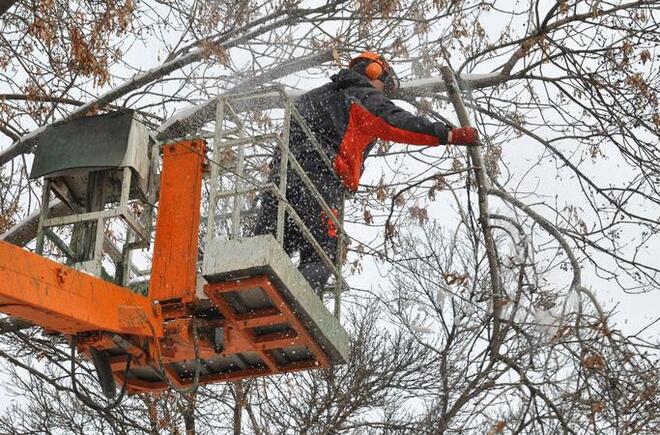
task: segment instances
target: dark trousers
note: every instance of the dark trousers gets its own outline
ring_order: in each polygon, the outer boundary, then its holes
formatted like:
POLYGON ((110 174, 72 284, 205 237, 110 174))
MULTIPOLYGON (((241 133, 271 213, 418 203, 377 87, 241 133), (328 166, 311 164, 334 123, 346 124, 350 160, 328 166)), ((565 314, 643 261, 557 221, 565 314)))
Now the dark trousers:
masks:
MULTIPOLYGON (((287 175, 286 201, 293 208, 325 253, 332 261, 336 263, 338 235, 334 235, 326 214, 317 200, 295 171, 289 169, 287 175)), ((286 212, 284 228, 284 249, 291 257, 297 250, 300 254, 300 264, 298 268, 313 289, 320 295, 332 272, 326 265, 290 215, 286 212)), ((308 169, 307 174, 321 194, 330 208, 338 210, 343 206, 343 188, 336 183, 334 177, 328 177, 327 171, 313 171, 308 169)), ((264 192, 261 196, 261 209, 257 217, 254 235, 271 234, 276 237, 278 201, 274 195, 264 192)), ((271 172, 270 181, 279 186, 279 159, 276 158, 271 165, 271 172)))

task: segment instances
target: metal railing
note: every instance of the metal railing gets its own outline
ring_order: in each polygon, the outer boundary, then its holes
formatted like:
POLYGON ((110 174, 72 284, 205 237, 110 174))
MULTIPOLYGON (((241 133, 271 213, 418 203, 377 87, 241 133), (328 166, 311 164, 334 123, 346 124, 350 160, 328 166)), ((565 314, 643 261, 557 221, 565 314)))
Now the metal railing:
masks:
MULTIPOLYGON (((153 207, 149 205, 155 202, 155 165, 151 165, 150 170, 148 192, 144 192, 145 197, 138 193, 131 199, 132 184, 135 177, 131 168, 126 167, 102 170, 85 174, 89 177, 87 188, 97 200, 87 198, 89 212, 79 205, 72 197, 66 202, 73 211, 63 216, 49 216, 50 203, 55 192, 62 196, 71 197, 65 182, 55 179, 43 178, 41 211, 38 224, 35 252, 43 256, 46 241, 51 242, 66 258, 66 262, 72 266, 97 276, 104 277, 121 285, 128 286, 132 275, 141 276, 146 273, 136 267, 131 258, 133 251, 149 248, 153 207), (116 173, 121 180, 119 194, 116 200, 107 198, 108 193, 114 190, 109 178, 112 172, 116 173), (104 275, 104 259, 106 255, 111 258, 115 269, 114 277, 104 275), (116 238, 124 241, 119 248, 107 233, 112 229, 124 234, 116 234, 116 238), (68 226, 73 227, 68 241, 61 237, 62 230, 68 226), (121 225, 109 228, 113 220, 124 222, 125 228, 121 225), (137 205, 145 212, 137 214, 133 207, 137 205)), ((153 145, 152 155, 157 155, 157 147, 153 145)))
POLYGON ((209 164, 208 205, 205 245, 209 245, 217 236, 233 239, 251 235, 249 228, 258 212, 256 205, 259 195, 270 194, 277 200, 277 220, 275 228, 275 237, 279 244, 284 245, 287 216, 291 219, 322 261, 331 271, 335 278, 334 295, 335 316, 339 316, 341 304, 341 292, 349 287, 343 278, 341 265, 344 254, 345 236, 343 225, 343 193, 336 217, 333 211, 289 148, 289 141, 292 119, 300 126, 308 141, 334 177, 334 171, 330 159, 290 99, 281 87, 268 87, 256 91, 218 97, 211 160, 209 164), (337 231, 337 252, 333 255, 325 251, 287 198, 287 174, 296 174, 337 231), (269 181, 268 174, 263 171, 267 161, 278 152, 280 159, 278 184, 269 181), (265 95, 281 99, 283 109, 265 111, 258 108, 257 101, 262 100, 265 95), (273 125, 267 125, 270 121, 265 114, 282 117, 273 125))

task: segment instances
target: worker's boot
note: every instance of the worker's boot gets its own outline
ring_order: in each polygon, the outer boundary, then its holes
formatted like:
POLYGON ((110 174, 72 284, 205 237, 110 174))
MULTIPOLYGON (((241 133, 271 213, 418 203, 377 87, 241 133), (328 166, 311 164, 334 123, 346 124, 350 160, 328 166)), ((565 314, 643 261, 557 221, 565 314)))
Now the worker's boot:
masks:
POLYGON ((318 296, 321 297, 325 286, 332 272, 323 262, 314 262, 312 263, 305 263, 300 265, 298 269, 318 296))
POLYGON ((91 347, 90 352, 97 373, 98 379, 104 395, 109 399, 115 398, 116 393, 116 384, 111 367, 109 355, 107 351, 101 350, 91 347))

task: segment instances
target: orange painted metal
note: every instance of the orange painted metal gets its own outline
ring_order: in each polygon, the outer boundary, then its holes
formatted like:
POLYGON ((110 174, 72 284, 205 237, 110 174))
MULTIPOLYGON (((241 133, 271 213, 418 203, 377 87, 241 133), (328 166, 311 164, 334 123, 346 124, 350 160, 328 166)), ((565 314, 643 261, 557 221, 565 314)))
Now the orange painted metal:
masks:
POLYGON ((204 161, 205 143, 201 139, 164 145, 156 235, 149 293, 149 298, 154 301, 180 300, 183 305, 193 301, 196 288, 196 265, 198 257, 198 238, 200 218, 200 208, 202 177, 202 165, 204 161))
MULTIPOLYGON (((224 382, 229 382, 271 375, 274 373, 268 367, 257 367, 245 369, 237 370, 225 373, 219 373, 201 376, 198 383, 200 385, 224 382)), ((170 387, 166 382, 162 381, 151 382, 138 379, 129 379, 127 389, 128 394, 145 393, 158 393, 166 390, 170 387)), ((303 361, 288 364, 282 367, 281 373, 289 373, 320 368, 315 362, 303 361)), ((179 388, 184 388, 192 385, 193 377, 180 378, 178 375, 170 370, 170 381, 179 388)), ((122 385, 124 379, 123 372, 125 366, 125 362, 121 365, 117 365, 117 371, 115 371, 115 376, 118 380, 118 384, 122 385)))
MULTIPOLYGON (((253 368, 255 369, 238 370, 226 373, 222 373, 210 375, 200 378, 199 385, 203 385, 213 383, 238 381, 239 380, 253 378, 270 374, 268 368, 253 368)), ((145 393, 157 393, 167 390, 170 386, 165 382, 151 382, 134 379, 129 379, 128 389, 127 387, 128 394, 145 393)), ((177 388, 186 387, 192 385, 192 378, 188 378, 182 379, 177 376, 173 383, 177 384, 177 388)), ((123 381, 123 374, 114 374, 119 380, 119 386, 123 381)), ((291 371, 298 371, 308 369, 313 367, 301 367, 291 371)))
MULTIPOLYGON (((195 360, 195 344, 192 329, 192 319, 187 318, 168 321, 165 326, 165 337, 161 342, 162 362, 167 363, 182 361, 190 361, 195 360)), ((209 359, 217 356, 212 340, 207 335, 198 334, 198 346, 201 359, 209 359)))
POLYGON ((0 311, 39 325, 46 329, 66 334, 75 334, 83 332, 101 330, 124 334, 150 335, 162 336, 162 321, 153 312, 150 300, 127 289, 79 271, 7 243, 0 241, 0 311))
POLYGON ((198 140, 166 145, 163 149, 163 163, 151 280, 148 298, 138 295, 127 289, 0 241, 0 312, 21 318, 52 331, 78 336, 78 351, 87 355, 92 347, 109 350, 111 356, 111 369, 121 385, 125 379, 128 358, 131 357, 131 369, 126 380, 129 393, 165 391, 171 383, 179 388, 192 384, 194 370, 181 371, 181 367, 191 367, 195 361, 197 348, 204 372, 199 379, 200 384, 229 381, 287 372, 330 367, 330 360, 288 305, 274 284, 265 276, 206 285, 204 291, 224 318, 194 319, 202 174, 204 160, 205 142, 198 140), (260 287, 271 301, 273 307, 244 313, 236 313, 226 298, 231 293, 253 290, 260 287), (214 360, 230 357, 234 354, 259 355, 260 363, 227 371, 207 370, 214 360), (311 358, 282 364, 275 356, 276 349, 306 346, 311 358), (280 325, 283 332, 260 334, 258 328, 280 325), (223 349, 216 348, 215 338, 218 327, 224 332, 223 349), (170 383, 159 379, 162 367, 170 383), (193 324, 198 328, 198 340, 193 337, 193 324))
POLYGON ((276 309, 270 309, 260 310, 244 314, 238 314, 235 316, 237 323, 241 325, 244 328, 254 328, 262 326, 269 326, 281 324, 286 322, 286 319, 283 314, 276 309))
MULTIPOLYGON (((147 359, 135 354, 131 367, 138 369, 151 368, 159 372, 161 364, 171 384, 179 388, 192 385, 194 370, 189 370, 185 376, 175 370, 172 364, 185 362, 189 364, 195 360, 195 347, 192 332, 192 322, 197 321, 199 331, 207 331, 221 326, 224 330, 224 348, 220 351, 215 349, 208 334, 199 333, 199 354, 201 360, 211 360, 217 357, 226 357, 233 354, 251 353, 259 355, 262 364, 221 373, 201 373, 199 380, 200 385, 219 382, 224 382, 282 373, 329 367, 330 361, 300 320, 289 307, 274 284, 265 276, 206 285, 205 291, 225 320, 208 320, 185 318, 166 321, 164 328, 164 337, 159 340, 159 346, 149 346, 150 355, 147 359), (256 289, 261 288, 276 307, 238 314, 225 299, 225 295, 256 289), (272 354, 273 350, 291 347, 305 346, 312 355, 309 359, 282 364, 272 354), (286 331, 262 335, 258 335, 254 329, 265 326, 285 324, 289 327, 286 331)), ((128 378, 128 393, 155 392, 167 390, 169 383, 160 380, 150 382, 139 379, 128 378)), ((111 362, 113 371, 120 385, 123 381, 126 358, 114 358, 111 362)))

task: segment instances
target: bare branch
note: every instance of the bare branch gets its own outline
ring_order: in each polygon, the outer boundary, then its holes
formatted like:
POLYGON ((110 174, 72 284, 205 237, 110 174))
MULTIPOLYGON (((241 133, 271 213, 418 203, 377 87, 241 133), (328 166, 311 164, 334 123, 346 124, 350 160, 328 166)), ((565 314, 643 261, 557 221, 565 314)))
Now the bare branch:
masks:
POLYGON ((7 12, 9 8, 19 1, 17 0, 0 0, 0 16, 7 12))

